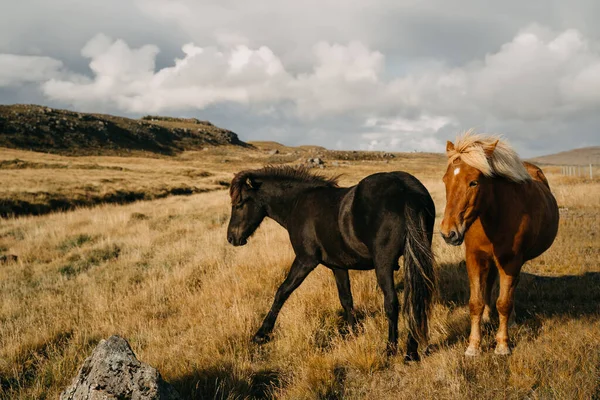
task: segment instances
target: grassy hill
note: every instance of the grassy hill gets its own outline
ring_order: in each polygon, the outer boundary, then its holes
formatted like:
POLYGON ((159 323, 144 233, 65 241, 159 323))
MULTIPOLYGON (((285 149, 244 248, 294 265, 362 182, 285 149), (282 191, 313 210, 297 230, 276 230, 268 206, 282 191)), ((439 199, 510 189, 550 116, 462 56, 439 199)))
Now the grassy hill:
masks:
POLYGON ((592 146, 590 147, 580 148, 549 155, 542 156, 531 159, 532 162, 539 164, 566 165, 588 165, 589 163, 596 164, 600 164, 600 146, 592 146))
POLYGON ((207 146, 226 145, 249 146, 238 138, 237 134, 215 126, 209 122, 200 120, 154 116, 147 116, 140 119, 133 119, 109 115, 81 113, 34 105, 0 105, 0 147, 39 151, 65 155, 125 155, 147 153, 170 155, 177 154, 185 150, 198 150, 207 146))

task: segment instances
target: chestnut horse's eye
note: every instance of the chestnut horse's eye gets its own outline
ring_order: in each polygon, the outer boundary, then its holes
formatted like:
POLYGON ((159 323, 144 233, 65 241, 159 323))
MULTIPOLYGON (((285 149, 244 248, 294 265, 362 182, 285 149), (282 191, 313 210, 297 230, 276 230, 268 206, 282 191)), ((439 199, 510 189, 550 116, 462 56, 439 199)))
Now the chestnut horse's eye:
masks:
POLYGON ((475 181, 471 181, 469 184, 470 187, 474 187, 478 185, 478 181, 474 180, 475 181))

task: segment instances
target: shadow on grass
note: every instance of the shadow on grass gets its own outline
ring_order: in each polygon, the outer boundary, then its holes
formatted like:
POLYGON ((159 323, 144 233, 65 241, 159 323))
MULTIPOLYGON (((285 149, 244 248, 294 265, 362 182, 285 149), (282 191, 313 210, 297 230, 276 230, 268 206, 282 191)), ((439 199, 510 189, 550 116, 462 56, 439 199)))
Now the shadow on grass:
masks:
MULTIPOLYGON (((538 335, 541 328, 543 319, 557 316, 569 318, 577 318, 587 316, 600 316, 600 272, 589 272, 581 275, 569 275, 548 277, 527 273, 520 273, 520 281, 515 292, 515 302, 516 324, 526 328, 534 337, 538 335)), ((451 309, 468 306, 469 296, 469 282, 465 263, 464 262, 442 264, 439 273, 439 301, 451 309)), ((467 339, 470 331, 470 324, 468 318, 460 318, 460 320, 449 321, 449 334, 443 344, 450 345, 467 339)), ((492 299, 493 314, 492 319, 493 323, 484 325, 483 330, 484 335, 493 335, 497 326, 497 313, 495 309, 495 300, 497 296, 497 282, 492 299)))
POLYGON ((117 191, 99 195, 87 193, 78 197, 66 197, 62 195, 54 193, 39 193, 35 199, 28 200, 5 198, 0 199, 0 218, 11 217, 15 217, 27 215, 43 215, 55 212, 69 211, 82 207, 91 207, 106 204, 118 204, 122 205, 131 203, 142 200, 152 200, 164 198, 171 196, 188 196, 194 194, 210 192, 219 189, 182 186, 184 187, 164 188, 153 191, 117 190, 117 191))
POLYGON ((279 371, 268 369, 262 369, 251 371, 244 371, 230 363, 226 363, 199 370, 195 370, 188 374, 169 381, 184 399, 235 399, 239 398, 262 399, 274 398, 276 390, 282 385, 279 371))
MULTIPOLYGON (((522 315, 521 320, 525 319, 534 314, 547 317, 558 315, 571 316, 575 317, 600 313, 600 272, 589 272, 581 275, 569 275, 548 277, 527 273, 520 273, 520 280, 515 293, 515 307, 518 315, 522 315)), ((462 262, 457 264, 443 264, 440 269, 439 280, 439 291, 440 301, 451 308, 468 305, 469 295, 469 282, 465 264, 462 262)))

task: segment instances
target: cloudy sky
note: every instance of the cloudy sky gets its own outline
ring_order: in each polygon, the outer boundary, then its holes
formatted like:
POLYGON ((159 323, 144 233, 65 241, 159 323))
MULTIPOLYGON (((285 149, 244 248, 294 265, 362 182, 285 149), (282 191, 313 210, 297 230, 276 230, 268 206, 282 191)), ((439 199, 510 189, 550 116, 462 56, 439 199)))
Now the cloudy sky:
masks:
POLYGON ((245 140, 276 140, 290 145, 317 144, 333 149, 363 149, 405 151, 442 151, 446 141, 467 128, 504 135, 527 157, 600 143, 600 2, 593 0, 472 1, 324 0, 285 1, 281 0, 106 0, 93 2, 80 0, 4 0, 0 17, 0 103, 37 103, 89 112, 103 112, 136 117, 150 113, 203 118, 236 132, 245 140))

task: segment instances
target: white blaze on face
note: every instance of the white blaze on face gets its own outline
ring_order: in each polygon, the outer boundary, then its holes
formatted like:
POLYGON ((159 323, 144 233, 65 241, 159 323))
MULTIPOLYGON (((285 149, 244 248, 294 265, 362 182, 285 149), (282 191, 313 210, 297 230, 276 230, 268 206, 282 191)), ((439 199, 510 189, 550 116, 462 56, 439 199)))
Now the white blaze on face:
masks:
POLYGON ((460 171, 460 168, 458 167, 454 169, 454 173, 455 177, 460 171))

